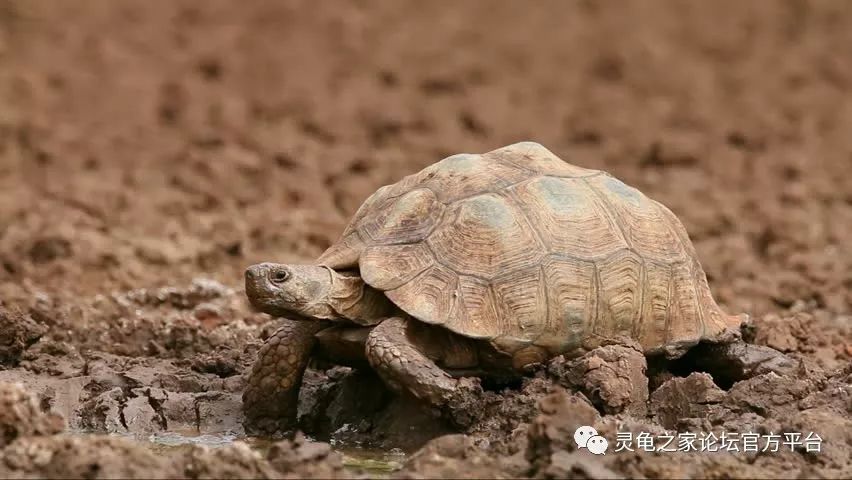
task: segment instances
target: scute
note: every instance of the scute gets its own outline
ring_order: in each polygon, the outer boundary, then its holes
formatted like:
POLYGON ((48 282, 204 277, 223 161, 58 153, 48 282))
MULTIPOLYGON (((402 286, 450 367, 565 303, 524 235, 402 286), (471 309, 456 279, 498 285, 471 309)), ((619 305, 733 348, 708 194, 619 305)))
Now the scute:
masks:
POLYGON ((544 253, 525 217, 509 199, 493 194, 487 194, 466 199, 451 205, 443 222, 432 234, 427 241, 439 262, 449 266, 456 272, 490 279, 506 270, 534 264, 544 253))
POLYGON ((687 254, 682 241, 672 229, 669 221, 659 207, 658 203, 650 199, 637 190, 608 175, 604 175, 585 180, 604 198, 615 219, 631 247, 644 257, 670 263, 685 260, 687 254))
POLYGON ((392 197, 393 186, 383 186, 369 196, 359 208, 343 232, 339 240, 329 247, 317 260, 317 264, 324 265, 336 269, 349 269, 357 266, 360 254, 365 246, 365 242, 358 230, 365 218, 377 211, 381 211, 381 207, 392 197))
POLYGON ((668 329, 669 311, 671 300, 671 288, 672 266, 648 261, 645 264, 644 296, 642 310, 642 321, 639 326, 637 334, 637 340, 647 350, 651 350, 665 343, 668 329))
POLYGON ((440 220, 444 207, 438 200, 432 190, 425 188, 418 188, 405 193, 385 204, 384 208, 366 215, 358 228, 361 238, 368 239, 377 244, 400 244, 416 242, 426 237, 440 220))
POLYGON ((547 295, 542 270, 538 265, 531 265, 526 268, 508 273, 493 280, 492 287, 494 292, 497 315, 502 324, 500 337, 519 344, 528 343, 533 343, 545 334, 550 335, 547 322, 547 295))
POLYGON ((422 321, 432 324, 445 324, 458 307, 458 275, 445 267, 435 264, 414 279, 394 289, 385 292, 389 299, 410 315, 422 321))
POLYGON ((596 196, 591 187, 582 180, 544 176, 516 186, 511 189, 550 252, 556 252, 586 259, 594 259, 628 247, 619 228, 610 217, 601 199, 596 196))
POLYGON ((669 322, 665 344, 687 344, 691 345, 697 343, 704 333, 704 326, 701 316, 701 312, 698 304, 699 300, 691 265, 685 262, 672 265, 672 275, 671 294, 669 310, 669 322))
POLYGON ((456 315, 450 318, 444 326, 453 331, 475 338, 493 338, 499 335, 501 331, 503 320, 497 313, 493 291, 489 283, 471 276, 459 275, 458 297, 461 303, 456 315))
POLYGON ((641 306, 643 302, 643 259, 631 251, 625 250, 615 254, 608 258, 597 263, 600 301, 598 309, 598 313, 593 329, 596 334, 608 337, 620 335, 635 338, 633 329, 637 326, 641 311, 641 306))
POLYGON ((541 346, 555 352, 571 349, 580 345, 586 332, 590 331, 597 311, 598 295, 596 281, 596 269, 593 262, 574 259, 548 257, 543 264, 544 282, 547 293, 547 335, 543 336, 537 343, 541 346))
POLYGON ((380 290, 389 290, 394 289, 410 281, 434 264, 434 257, 426 245, 421 243, 402 245, 373 245, 366 248, 362 254, 360 262, 361 268, 361 276, 366 283, 380 290))

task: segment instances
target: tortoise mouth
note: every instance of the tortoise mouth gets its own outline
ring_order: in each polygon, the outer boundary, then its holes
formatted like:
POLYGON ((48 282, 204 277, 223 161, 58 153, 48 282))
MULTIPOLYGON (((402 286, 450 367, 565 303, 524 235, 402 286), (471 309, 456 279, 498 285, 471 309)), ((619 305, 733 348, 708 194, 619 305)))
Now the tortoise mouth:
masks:
POLYGON ((280 297, 263 293, 258 294, 251 292, 247 286, 246 290, 249 301, 252 307, 256 310, 270 315, 274 317, 285 317, 289 319, 300 320, 309 320, 310 318, 298 313, 298 304, 283 301, 280 297))
POLYGON ((280 314, 280 307, 276 298, 276 292, 279 288, 269 280, 269 269, 263 264, 250 266, 245 272, 245 288, 246 294, 252 306, 265 313, 274 314, 280 314))

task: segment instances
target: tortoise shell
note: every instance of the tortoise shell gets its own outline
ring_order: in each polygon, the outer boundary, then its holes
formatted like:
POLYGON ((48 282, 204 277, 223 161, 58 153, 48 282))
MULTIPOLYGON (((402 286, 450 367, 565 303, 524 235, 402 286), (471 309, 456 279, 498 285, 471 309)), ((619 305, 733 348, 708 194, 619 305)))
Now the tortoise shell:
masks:
POLYGON ((563 161, 538 143, 522 142, 480 155, 468 154, 453 155, 392 185, 382 187, 365 201, 339 239, 317 262, 334 269, 359 269, 364 282, 379 290, 406 313, 423 322, 439 325, 464 336, 489 340, 498 348, 511 352, 532 344, 555 354, 593 347, 612 337, 625 336, 637 340, 647 352, 681 350, 702 340, 721 341, 739 325, 741 319, 724 314, 714 301, 694 249, 682 224, 669 209, 605 172, 578 167, 563 161))

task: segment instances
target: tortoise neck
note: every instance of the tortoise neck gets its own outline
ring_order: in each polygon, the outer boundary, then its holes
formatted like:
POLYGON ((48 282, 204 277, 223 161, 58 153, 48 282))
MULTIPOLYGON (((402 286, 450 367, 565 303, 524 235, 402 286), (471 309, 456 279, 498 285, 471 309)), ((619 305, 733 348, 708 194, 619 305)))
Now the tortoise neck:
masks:
POLYGON ((342 273, 329 268, 332 281, 331 291, 329 295, 329 306, 341 316, 361 325, 374 325, 397 312, 395 305, 381 292, 369 286, 357 275, 353 273, 342 273))

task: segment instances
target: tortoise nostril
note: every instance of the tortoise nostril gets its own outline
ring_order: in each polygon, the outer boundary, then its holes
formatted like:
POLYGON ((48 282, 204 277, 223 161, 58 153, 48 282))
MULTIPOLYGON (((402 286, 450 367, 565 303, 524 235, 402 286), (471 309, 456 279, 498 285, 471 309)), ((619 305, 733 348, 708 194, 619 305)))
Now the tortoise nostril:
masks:
POLYGON ((256 279, 260 276, 256 266, 251 266, 245 270, 245 277, 248 279, 252 280, 256 279))

